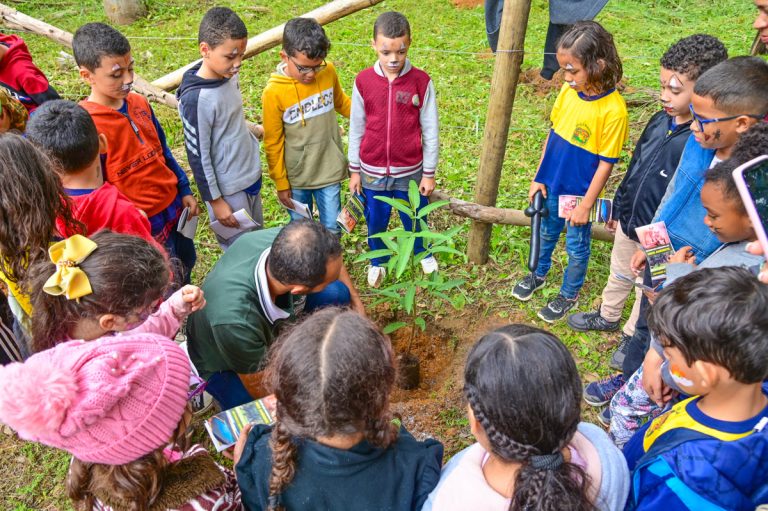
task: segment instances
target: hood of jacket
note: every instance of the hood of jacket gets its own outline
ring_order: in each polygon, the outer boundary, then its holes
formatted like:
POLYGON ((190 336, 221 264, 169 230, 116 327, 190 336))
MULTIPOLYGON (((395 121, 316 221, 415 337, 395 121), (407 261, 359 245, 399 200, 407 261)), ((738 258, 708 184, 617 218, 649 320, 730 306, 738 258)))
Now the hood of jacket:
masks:
POLYGON ((184 95, 194 90, 219 87, 228 81, 228 78, 214 79, 206 79, 200 77, 196 74, 202 66, 202 62, 195 65, 184 73, 180 86, 176 93, 176 96, 179 100, 184 95))

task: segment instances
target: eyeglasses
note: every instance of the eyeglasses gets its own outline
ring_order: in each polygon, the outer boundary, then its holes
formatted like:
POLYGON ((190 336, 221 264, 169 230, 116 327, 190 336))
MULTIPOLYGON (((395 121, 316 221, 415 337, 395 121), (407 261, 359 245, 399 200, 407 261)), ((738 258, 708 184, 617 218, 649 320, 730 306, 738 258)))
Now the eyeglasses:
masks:
POLYGON ((289 56, 288 57, 295 66, 300 74, 306 75, 311 72, 318 73, 327 67, 327 64, 325 60, 319 65, 315 66, 303 66, 297 63, 294 59, 289 56))
POLYGON ((692 104, 690 104, 689 108, 695 123, 697 123, 698 131, 704 131, 704 125, 707 124, 727 121, 735 119, 744 116, 754 118, 759 120, 763 120, 767 116, 755 114, 742 114, 719 118, 707 119, 701 117, 695 112, 692 104))

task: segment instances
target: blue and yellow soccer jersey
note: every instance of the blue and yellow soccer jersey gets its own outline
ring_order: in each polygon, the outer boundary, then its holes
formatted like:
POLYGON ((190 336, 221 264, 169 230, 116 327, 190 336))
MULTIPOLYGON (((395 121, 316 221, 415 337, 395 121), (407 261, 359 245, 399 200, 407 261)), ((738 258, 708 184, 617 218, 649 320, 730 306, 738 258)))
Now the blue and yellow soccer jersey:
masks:
POLYGON ((575 91, 566 82, 561 90, 553 107, 550 118, 553 124, 535 181, 547 185, 550 194, 559 195, 568 194, 584 196, 601 160, 613 163, 617 162, 622 148, 628 137, 628 116, 625 101, 614 88, 597 96, 587 96, 575 91))

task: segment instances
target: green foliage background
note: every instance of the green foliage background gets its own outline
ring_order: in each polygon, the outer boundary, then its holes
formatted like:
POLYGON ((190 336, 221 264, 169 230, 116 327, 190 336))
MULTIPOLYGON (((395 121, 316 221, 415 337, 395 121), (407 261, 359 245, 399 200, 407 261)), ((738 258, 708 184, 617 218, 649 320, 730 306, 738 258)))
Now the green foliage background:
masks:
MULTIPOLYGON (((430 73, 437 88, 441 127, 441 153, 437 186, 458 198, 472 201, 493 65, 487 53, 483 8, 456 9, 450 0, 389 0, 325 26, 333 45, 329 57, 336 65, 344 88, 349 92, 355 74, 375 61, 369 44, 374 17, 386 10, 398 10, 408 15, 413 29, 412 62, 430 73)), ((657 110, 658 60, 667 47, 679 38, 702 31, 721 38, 733 56, 748 53, 755 32, 750 27, 756 12, 750 0, 715 2, 708 0, 611 0, 597 19, 613 33, 624 64, 626 97, 630 102, 631 132, 628 150, 649 117, 657 110)), ((196 44, 197 24, 206 10, 215 5, 229 6, 242 15, 252 36, 323 4, 321 0, 273 0, 259 4, 244 0, 147 0, 149 16, 121 30, 131 39, 137 72, 151 81, 199 57, 196 44)), ((538 323, 535 310, 557 291, 566 261, 563 251, 556 252, 549 285, 539 297, 522 306, 509 295, 513 284, 525 271, 529 229, 497 226, 493 230, 491 261, 485 268, 464 264, 459 256, 440 260, 447 277, 466 279, 462 302, 479 322, 499 317, 538 323)), ((0 435, 0 508, 24 510, 71 509, 62 491, 69 458, 58 452, 0 435)), ((548 115, 556 90, 540 96, 533 85, 521 84, 517 93, 499 197, 499 207, 524 208, 527 186, 534 172, 549 125, 548 115)), ((12 7, 70 32, 85 22, 106 21, 101 0, 6 0, 12 7)), ((55 60, 62 47, 40 36, 23 35, 36 61, 65 99, 80 100, 89 92, 71 67, 58 67, 55 60)), ((613 336, 574 333, 560 324, 551 329, 570 346, 586 379, 605 375, 613 336)), ((258 122, 261 114, 261 91, 279 58, 276 48, 247 61, 240 77, 247 118, 258 122)), ((547 22, 547 1, 533 0, 526 40, 523 69, 540 67, 547 22)), ((595 304, 607 275, 610 245, 595 241, 588 278, 578 306, 584 311, 595 304)), ((186 166, 181 129, 176 111, 156 104, 156 112, 182 165, 186 166)), ((200 282, 220 253, 207 227, 198 232, 199 263, 194 278, 200 282)), ((266 226, 278 225, 288 218, 278 206, 271 181, 265 178, 264 197, 266 226)), ((443 212, 431 218, 440 230, 459 224, 466 230, 469 223, 443 212)), ((350 261, 366 247, 360 234, 345 239, 350 261)), ((462 410, 450 409, 441 415, 447 426, 464 425, 462 410)), ((619 183, 629 157, 627 150, 609 183, 609 192, 619 183)), ((364 291, 364 266, 358 263, 352 271, 364 291)), ((465 237, 460 235, 456 247, 464 249, 465 237)), ((474 341, 461 338, 459 344, 474 341)))

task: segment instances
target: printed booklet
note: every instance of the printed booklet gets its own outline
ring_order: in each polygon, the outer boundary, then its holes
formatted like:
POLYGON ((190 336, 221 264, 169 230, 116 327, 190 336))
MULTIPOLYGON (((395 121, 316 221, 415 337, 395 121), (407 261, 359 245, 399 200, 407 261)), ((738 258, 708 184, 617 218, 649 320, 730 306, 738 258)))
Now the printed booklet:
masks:
POLYGON ((273 424, 276 405, 276 399, 274 395, 270 395, 263 398, 219 413, 205 420, 204 425, 210 436, 218 452, 224 451, 236 443, 241 431, 246 424, 273 424))
POLYGON ((352 194, 336 219, 338 224, 346 233, 351 233, 355 227, 364 217, 365 198, 361 195, 352 194))
MULTIPOLYGON (((589 222, 598 223, 604 223, 611 220, 612 210, 612 199, 598 198, 590 211, 589 218, 589 222)), ((583 196, 569 195, 561 195, 558 199, 558 216, 561 218, 566 218, 566 215, 578 205, 583 200, 583 196)))
POLYGON ((664 222, 658 222, 635 228, 638 238, 646 254, 647 262, 651 272, 652 281, 655 282, 666 279, 666 266, 670 257, 675 254, 664 222))

